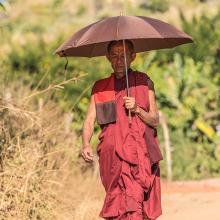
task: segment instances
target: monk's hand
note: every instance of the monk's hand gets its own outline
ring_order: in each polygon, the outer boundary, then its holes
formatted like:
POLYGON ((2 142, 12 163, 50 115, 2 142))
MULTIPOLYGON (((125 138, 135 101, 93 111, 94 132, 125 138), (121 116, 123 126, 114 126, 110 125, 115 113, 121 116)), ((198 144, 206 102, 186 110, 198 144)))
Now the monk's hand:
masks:
POLYGON ((83 158, 86 162, 93 162, 93 153, 91 145, 87 144, 89 145, 84 145, 81 150, 81 154, 83 158))
POLYGON ((138 106, 134 97, 123 96, 125 97, 123 97, 124 101, 124 102, 126 109, 130 110, 131 112, 136 113, 136 111, 138 107, 138 106))

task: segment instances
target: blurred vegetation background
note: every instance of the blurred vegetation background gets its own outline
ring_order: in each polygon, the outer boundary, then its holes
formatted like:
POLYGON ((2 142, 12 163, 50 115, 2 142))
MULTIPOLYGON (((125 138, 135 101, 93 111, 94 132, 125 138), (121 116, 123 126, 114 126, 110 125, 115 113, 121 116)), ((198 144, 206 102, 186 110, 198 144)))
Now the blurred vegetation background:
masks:
MULTIPOLYGON (((68 145, 68 156, 59 156, 59 160, 68 157, 70 161, 70 167, 77 165, 79 160, 77 156, 81 145, 82 125, 89 101, 92 84, 98 79, 106 76, 111 73, 111 68, 105 57, 89 58, 70 58, 66 74, 64 72, 65 58, 60 58, 54 54, 55 49, 72 34, 80 28, 97 20, 111 16, 118 16, 122 10, 124 15, 136 15, 151 16, 165 21, 181 29, 193 37, 195 43, 174 48, 147 52, 138 54, 132 68, 148 73, 155 85, 157 102, 160 110, 165 117, 169 129, 172 157, 173 180, 179 180, 208 178, 220 176, 220 68, 220 4, 218 0, 183 0, 179 2, 172 0, 87 0, 83 1, 73 0, 52 0, 42 1, 0 0, 0 67, 1 109, 4 113, 0 114, 2 124, 1 137, 6 123, 5 111, 9 103, 29 111, 39 111, 42 107, 54 104, 61 114, 51 122, 55 128, 59 124, 60 117, 65 121, 63 138, 67 134, 74 134, 74 142, 66 144, 58 136, 59 140, 49 147, 50 151, 62 149, 68 145), (28 96, 32 101, 24 102, 28 96)), ((17 123, 15 127, 16 132, 12 132, 13 145, 17 145, 18 139, 13 137, 20 137, 24 139, 24 132, 18 132, 19 128, 17 123)), ((161 150, 165 156, 163 132, 160 125, 158 129, 161 150)), ((11 146, 11 142, 1 141, 0 146, 1 154, 11 146)), ((92 142, 95 150, 99 128, 96 124, 92 142)), ((164 179, 167 175, 165 159, 161 163, 161 174, 164 179)), ((2 166, 9 167, 7 153, 5 157, 1 156, 2 166)), ((45 146, 43 141, 40 152, 45 153, 45 146)), ((50 118, 50 114, 46 113, 46 119, 50 118)), ((54 138, 56 139, 56 133, 52 133, 54 138)))

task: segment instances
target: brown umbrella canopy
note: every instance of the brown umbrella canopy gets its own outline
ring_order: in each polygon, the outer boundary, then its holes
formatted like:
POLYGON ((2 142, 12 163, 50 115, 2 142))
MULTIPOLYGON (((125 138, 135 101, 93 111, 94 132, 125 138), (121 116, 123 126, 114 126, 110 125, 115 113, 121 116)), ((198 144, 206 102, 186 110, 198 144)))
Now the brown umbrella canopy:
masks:
POLYGON ((116 40, 128 39, 132 41, 134 48, 135 52, 142 52, 157 49, 167 48, 171 48, 182 44, 194 42, 190 36, 171 25, 165 22, 153 18, 141 16, 115 16, 117 17, 112 17, 101 20, 98 21, 89 25, 75 33, 72 37, 60 46, 56 51, 57 54, 61 56, 68 56, 91 57, 102 56, 107 54, 107 46, 109 41, 116 40))

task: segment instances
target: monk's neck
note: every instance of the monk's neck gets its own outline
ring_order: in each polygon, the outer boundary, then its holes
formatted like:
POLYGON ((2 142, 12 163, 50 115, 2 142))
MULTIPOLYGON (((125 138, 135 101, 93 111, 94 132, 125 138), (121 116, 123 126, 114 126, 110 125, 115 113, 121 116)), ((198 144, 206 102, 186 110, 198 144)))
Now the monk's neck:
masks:
POLYGON ((115 73, 115 77, 118 79, 122 78, 125 74, 126 73, 115 73))
MULTIPOLYGON (((116 78, 119 79, 125 76, 125 72, 114 72, 116 78)), ((128 70, 128 74, 131 70, 131 69, 130 67, 128 70)))

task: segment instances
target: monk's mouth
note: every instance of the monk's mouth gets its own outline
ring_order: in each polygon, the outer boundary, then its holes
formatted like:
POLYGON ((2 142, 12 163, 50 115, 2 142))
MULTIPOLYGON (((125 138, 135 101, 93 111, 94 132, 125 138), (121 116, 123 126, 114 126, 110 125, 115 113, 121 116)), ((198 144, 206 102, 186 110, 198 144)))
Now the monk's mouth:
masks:
POLYGON ((119 68, 126 68, 123 66, 119 66, 121 67, 116 67, 119 68))

